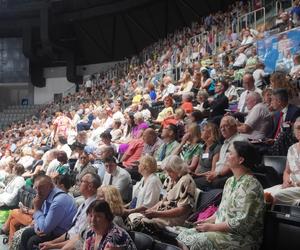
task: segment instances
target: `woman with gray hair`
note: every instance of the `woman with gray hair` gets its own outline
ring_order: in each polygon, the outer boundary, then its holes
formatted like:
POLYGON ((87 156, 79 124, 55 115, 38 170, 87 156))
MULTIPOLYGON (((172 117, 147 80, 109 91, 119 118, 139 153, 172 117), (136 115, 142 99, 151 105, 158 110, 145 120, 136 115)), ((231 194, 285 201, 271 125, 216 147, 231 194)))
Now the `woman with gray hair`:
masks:
POLYGON ((162 167, 168 176, 164 183, 163 188, 165 192, 164 198, 151 208, 145 210, 143 214, 137 213, 130 214, 128 219, 130 230, 141 231, 152 234, 160 231, 166 226, 176 226, 183 225, 184 222, 193 209, 195 202, 195 193, 196 187, 193 179, 188 173, 187 165, 185 163, 178 155, 173 155, 166 158, 162 163, 162 167))

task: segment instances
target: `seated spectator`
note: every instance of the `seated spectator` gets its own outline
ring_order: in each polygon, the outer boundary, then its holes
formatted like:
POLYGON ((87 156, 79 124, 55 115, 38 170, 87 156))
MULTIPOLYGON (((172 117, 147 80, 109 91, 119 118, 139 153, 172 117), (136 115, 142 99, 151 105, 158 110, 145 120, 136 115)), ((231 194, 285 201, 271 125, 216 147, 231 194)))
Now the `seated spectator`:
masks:
POLYGON ((133 132, 133 138, 136 139, 140 138, 145 129, 149 128, 148 127, 148 125, 144 120, 144 118, 141 112, 138 112, 134 114, 134 121, 135 125, 132 132, 133 132))
POLYGON ((264 205, 264 198, 262 186, 258 181, 251 173, 251 169, 258 161, 257 152, 253 146, 246 142, 239 142, 235 141, 229 150, 228 159, 228 165, 231 169, 234 176, 229 178, 225 185, 223 193, 222 200, 217 212, 212 216, 204 220, 198 222, 195 229, 188 229, 182 232, 178 235, 177 240, 183 245, 183 249, 208 249, 212 248, 219 249, 245 249, 249 248, 258 249, 262 243, 263 229, 264 205))
POLYGON ((298 0, 294 0, 293 3, 292 9, 291 9, 290 13, 292 20, 293 25, 295 26, 299 26, 300 24, 300 1, 298 0))
POLYGON ((225 109, 228 109, 229 105, 228 103, 228 99, 225 95, 225 91, 226 91, 228 87, 228 83, 224 80, 222 78, 222 81, 218 81, 215 88, 215 94, 214 98, 210 103, 210 118, 212 119, 216 119, 220 116, 224 115, 226 113, 225 109))
POLYGON ((110 131, 111 137, 112 135, 111 141, 113 142, 117 141, 122 137, 122 133, 121 126, 122 124, 120 120, 115 120, 113 121, 112 130, 110 131))
POLYGON ((189 119, 191 123, 195 123, 199 125, 201 128, 201 125, 203 121, 203 113, 199 110, 195 110, 190 114, 189 119))
POLYGON ((134 185, 133 189, 132 200, 127 210, 126 208, 124 212, 127 216, 132 213, 142 212, 154 206, 159 200, 161 192, 162 186, 160 179, 156 176, 155 172, 157 171, 157 166, 155 158, 149 155, 145 155, 140 159, 140 163, 138 169, 139 173, 143 176, 139 182, 134 185))
POLYGON ((194 108, 200 110, 201 112, 205 112, 204 111, 209 109, 209 105, 208 98, 209 96, 206 90, 199 90, 198 94, 197 95, 197 106, 194 108))
POLYGON ((247 108, 249 112, 244 123, 238 123, 238 131, 246 135, 248 139, 253 140, 263 140, 268 137, 269 133, 273 126, 272 119, 271 115, 267 107, 262 103, 261 95, 255 92, 252 92, 247 95, 246 102, 247 108))
POLYGON ((254 79, 252 75, 253 74, 247 73, 243 75, 243 86, 245 90, 246 91, 243 91, 240 97, 238 104, 238 111, 243 113, 247 113, 248 112, 246 102, 246 98, 248 94, 252 91, 256 92, 260 94, 262 93, 262 90, 258 88, 255 87, 254 83, 254 79))
POLYGON ((224 116, 221 121, 220 126, 220 130, 222 135, 225 140, 219 152, 219 159, 215 164, 215 168, 205 174, 205 178, 195 178, 196 186, 202 190, 207 190, 217 188, 223 188, 226 181, 232 174, 231 170, 226 161, 227 153, 230 147, 234 141, 248 141, 246 137, 241 136, 237 131, 237 123, 234 117, 230 116, 224 116))
POLYGON ((163 167, 169 176, 165 181, 163 187, 166 193, 161 201, 160 201, 152 207, 144 211, 143 214, 139 213, 133 213, 129 215, 129 225, 132 231, 133 230, 141 231, 152 234, 160 231, 166 226, 177 226, 182 225, 194 207, 195 201, 195 184, 188 172, 185 162, 178 156, 173 155, 165 159, 163 167))
POLYGON ((177 148, 179 144, 176 139, 177 139, 177 126, 172 124, 169 124, 169 125, 163 128, 161 135, 163 142, 159 148, 155 157, 156 159, 159 164, 167 157, 173 154, 173 151, 177 148))
POLYGON ((165 119, 174 114, 173 107, 173 101, 172 97, 168 96, 164 98, 164 104, 165 108, 158 114, 157 119, 152 122, 156 123, 160 123, 164 121, 165 119))
POLYGON ((92 173, 97 174, 97 169, 94 167, 92 165, 90 161, 89 155, 85 152, 83 152, 80 156, 76 163, 74 170, 75 174, 75 185, 71 187, 70 192, 71 193, 72 193, 74 197, 77 197, 81 195, 80 192, 80 181, 85 174, 88 173, 92 173))
POLYGON ((106 201, 109 205, 112 212, 114 216, 113 222, 117 225, 125 229, 126 229, 126 227, 123 220, 124 212, 124 208, 123 201, 121 195, 119 191, 115 186, 109 185, 107 186, 102 186, 98 188, 97 193, 96 199, 106 201))
POLYGON ((283 178, 283 182, 281 185, 277 185, 267 189, 265 189, 265 193, 269 193, 273 196, 275 204, 282 204, 298 206, 300 203, 300 174, 299 176, 300 166, 299 161, 300 157, 299 153, 300 131, 300 117, 298 117, 295 122, 293 127, 295 136, 298 142, 292 145, 288 150, 286 167, 285 168, 283 178))
MULTIPOLYGON (((295 54, 297 55, 294 55, 293 59, 294 65, 291 69, 289 74, 293 79, 297 79, 300 78, 300 54, 295 54)), ((300 7, 299 8, 300 10, 300 7)))
POLYGON ((300 108, 296 107, 295 105, 289 104, 288 90, 282 88, 281 89, 277 89, 273 90, 272 96, 271 99, 271 105, 274 110, 275 110, 273 118, 274 120, 274 125, 273 136, 272 136, 275 140, 279 135, 279 133, 291 126, 291 124, 295 122, 296 118, 300 116, 300 108))
POLYGON ((114 216, 110 208, 108 203, 105 201, 101 201, 95 200, 89 207, 87 211, 89 219, 91 226, 91 230, 87 234, 87 238, 84 245, 84 249, 88 250, 97 249, 109 249, 122 250, 120 249, 136 250, 135 245, 127 232, 113 223, 114 216), (97 240, 97 239, 101 238, 101 241, 97 240))
POLYGON ((99 148, 95 150, 94 157, 94 163, 91 165, 94 167, 98 170, 98 175, 100 176, 101 180, 102 182, 104 177, 105 171, 105 166, 103 160, 108 157, 114 157, 115 153, 114 148, 110 146, 101 145, 99 148))
POLYGON ((56 176, 61 175, 69 174, 70 172, 70 168, 68 164, 68 159, 67 154, 63 151, 58 151, 57 156, 57 160, 59 163, 59 164, 56 168, 54 172, 50 173, 50 177, 54 179, 56 176))
POLYGON ((193 98, 193 93, 191 92, 187 92, 182 94, 182 103, 180 107, 184 110, 186 114, 190 114, 193 110, 193 106, 192 102, 193 98))
POLYGON ((34 220, 34 227, 30 227, 24 230, 22 234, 21 239, 20 248, 28 250, 34 249, 34 246, 36 246, 43 242, 55 239, 66 232, 71 227, 73 218, 76 213, 76 207, 72 197, 67 194, 61 190, 55 187, 50 177, 45 175, 46 176, 39 176, 35 179, 34 183, 34 187, 37 192, 37 197, 33 200, 34 210, 33 218, 34 220))
POLYGON ((129 193, 132 183, 130 175, 125 169, 119 167, 116 163, 116 161, 114 157, 109 157, 104 159, 104 162, 106 171, 103 180, 102 186, 112 185, 116 187, 120 192, 121 195, 124 202, 126 202, 130 201, 131 194, 129 193))
POLYGON ((31 168, 34 160, 34 159, 32 155, 33 155, 32 153, 32 149, 31 148, 26 146, 26 147, 23 148, 21 157, 18 161, 17 163, 22 164, 26 171, 29 170, 30 166, 31 168))
POLYGON ((193 87, 193 82, 191 76, 189 72, 184 72, 183 76, 181 77, 183 78, 178 81, 180 84, 180 88, 178 93, 175 94, 182 95, 183 93, 187 93, 191 92, 191 91, 193 87))
POLYGON ((134 113, 130 112, 129 113, 125 113, 124 117, 125 119, 125 123, 123 127, 123 133, 120 139, 115 142, 116 143, 118 144, 125 143, 129 142, 133 137, 133 129, 135 126, 134 117, 134 113))
POLYGON ((155 87, 153 83, 148 83, 147 88, 150 98, 152 102, 155 101, 157 96, 155 91, 155 87))
POLYGON ((157 100, 159 100, 164 101, 166 97, 167 97, 174 94, 176 92, 176 88, 174 84, 172 82, 172 78, 169 76, 164 76, 163 80, 163 84, 162 85, 164 88, 161 93, 157 96, 157 100))
POLYGON ((178 155, 187 163, 189 172, 194 172, 199 162, 199 158, 202 151, 202 144, 200 143, 201 137, 201 128, 195 123, 191 123, 193 124, 187 125, 187 131, 183 137, 179 146, 175 149, 173 153, 174 155, 178 155))
POLYGON ((240 47, 237 51, 238 55, 235 60, 233 64, 233 69, 235 70, 239 69, 244 68, 245 65, 247 60, 247 57, 244 52, 245 50, 245 48, 244 47, 240 47))
POLYGON ((216 125, 210 122, 209 122, 204 125, 203 126, 201 132, 201 138, 204 143, 202 149, 203 150, 200 155, 200 158, 199 163, 193 174, 193 176, 203 176, 195 180, 197 187, 201 186, 203 186, 198 184, 202 182, 201 181, 206 179, 207 175, 211 172, 215 171, 217 161, 219 160, 219 154, 221 146, 219 140, 220 138, 219 131, 216 125))
POLYGON ((72 224, 70 229, 64 234, 59 237, 49 241, 44 242, 39 245, 40 249, 61 249, 72 241, 79 241, 81 231, 85 229, 87 225, 87 216, 86 212, 89 206, 96 198, 97 189, 101 184, 101 182, 98 175, 91 173, 87 173, 81 178, 80 183, 80 190, 81 194, 84 198, 84 202, 79 206, 75 215, 72 220, 72 224))
POLYGON ((213 95, 214 93, 215 87, 215 83, 213 79, 210 76, 209 72, 207 68, 203 68, 201 71, 202 76, 201 81, 201 88, 202 90, 206 90, 209 95, 213 95))
POLYGON ((67 143, 67 137, 59 136, 57 142, 55 149, 59 150, 60 151, 64 151, 69 159, 70 155, 71 156, 72 151, 70 147, 67 143))
POLYGON ((39 174, 40 171, 42 170, 43 162, 42 158, 44 154, 44 151, 40 150, 35 150, 33 154, 34 158, 33 164, 31 169, 30 171, 26 171, 22 176, 25 178, 31 178, 39 174))
POLYGON ((251 45, 254 41, 254 39, 252 35, 251 34, 249 29, 245 29, 243 33, 242 38, 243 38, 241 44, 242 46, 247 45, 251 45))
POLYGON ((224 94, 225 94, 225 95, 228 99, 229 103, 236 103, 238 101, 239 97, 239 95, 238 95, 236 87, 233 85, 231 81, 228 81, 228 87, 224 94))
POLYGON ((104 145, 114 148, 114 151, 116 151, 115 146, 112 142, 112 136, 110 132, 108 131, 104 131, 106 132, 101 133, 100 137, 101 141, 99 144, 100 145, 104 145))
POLYGON ((162 143, 162 141, 158 136, 155 130, 151 128, 147 128, 144 132, 142 138, 143 136, 144 145, 142 155, 148 155, 152 156, 156 155, 159 148, 162 143))
POLYGON ((265 66, 262 62, 258 62, 255 67, 255 69, 253 73, 254 83, 255 87, 258 88, 262 88, 264 83, 264 77, 265 77, 269 74, 264 71, 265 66))
POLYGON ((24 167, 20 164, 18 163, 13 166, 12 171, 12 178, 5 186, 1 191, 0 196, 0 207, 7 206, 16 206, 18 202, 18 191, 25 185, 25 181, 22 175, 24 172, 24 167))
POLYGON ((273 92, 271 88, 265 88, 262 93, 263 103, 266 105, 270 112, 273 112, 274 111, 271 104, 272 98, 272 94, 273 92))
MULTIPOLYGON (((127 169, 129 170, 130 169, 136 168, 138 164, 138 160, 139 160, 143 152, 144 148, 144 142, 143 137, 132 140, 128 145, 128 147, 124 153, 120 161, 121 161, 123 166, 127 169)), ((143 136, 143 134, 140 135, 143 136)))

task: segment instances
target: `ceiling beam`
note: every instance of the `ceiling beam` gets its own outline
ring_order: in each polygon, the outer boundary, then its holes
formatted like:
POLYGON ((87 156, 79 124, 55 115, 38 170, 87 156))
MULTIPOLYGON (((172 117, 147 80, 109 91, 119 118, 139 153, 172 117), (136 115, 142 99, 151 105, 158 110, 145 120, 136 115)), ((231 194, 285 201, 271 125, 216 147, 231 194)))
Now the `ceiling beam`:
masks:
POLYGON ((129 26, 125 16, 123 15, 121 15, 123 21, 129 36, 131 43, 133 46, 135 53, 136 54, 138 54, 139 50, 138 51, 138 47, 135 40, 131 30, 129 26))
POLYGON ((151 38, 152 42, 155 42, 157 40, 155 36, 150 32, 145 30, 145 29, 140 23, 136 21, 134 17, 133 18, 130 14, 126 14, 126 17, 135 25, 146 35, 150 38, 151 38))
POLYGON ((82 26, 81 24, 77 23, 76 27, 78 28, 80 32, 84 34, 96 47, 100 50, 109 58, 110 56, 107 52, 107 50, 101 46, 95 38, 91 36, 89 32, 83 27, 82 26))

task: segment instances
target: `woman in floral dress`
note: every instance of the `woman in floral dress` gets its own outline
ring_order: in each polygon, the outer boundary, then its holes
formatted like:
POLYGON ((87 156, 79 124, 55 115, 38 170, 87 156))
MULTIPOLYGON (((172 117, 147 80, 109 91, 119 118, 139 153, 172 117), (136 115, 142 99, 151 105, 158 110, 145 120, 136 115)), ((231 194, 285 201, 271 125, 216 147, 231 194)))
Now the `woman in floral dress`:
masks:
POLYGON ((195 229, 188 229, 182 232, 178 235, 177 239, 184 249, 189 249, 194 250, 199 249, 203 250, 222 249, 259 249, 262 240, 263 230, 264 198, 263 189, 259 182, 251 174, 251 167, 258 161, 255 148, 247 142, 240 142, 236 141, 230 149, 227 158, 227 162, 233 173, 232 177, 228 179, 225 185, 223 193, 222 201, 216 214, 203 221, 199 221, 195 229))

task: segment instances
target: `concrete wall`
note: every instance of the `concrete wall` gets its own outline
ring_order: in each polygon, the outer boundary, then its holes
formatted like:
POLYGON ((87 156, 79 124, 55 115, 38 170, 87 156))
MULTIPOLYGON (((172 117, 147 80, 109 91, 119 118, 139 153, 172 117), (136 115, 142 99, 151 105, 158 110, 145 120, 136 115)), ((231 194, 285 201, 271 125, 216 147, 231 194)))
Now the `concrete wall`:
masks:
POLYGON ((57 77, 55 78, 47 78, 46 81, 46 87, 42 88, 40 88, 34 87, 34 104, 43 104, 48 103, 54 100, 54 94, 58 94, 62 93, 63 95, 64 96, 70 93, 74 93, 75 91, 75 84, 71 83, 67 81, 66 77, 57 77))

